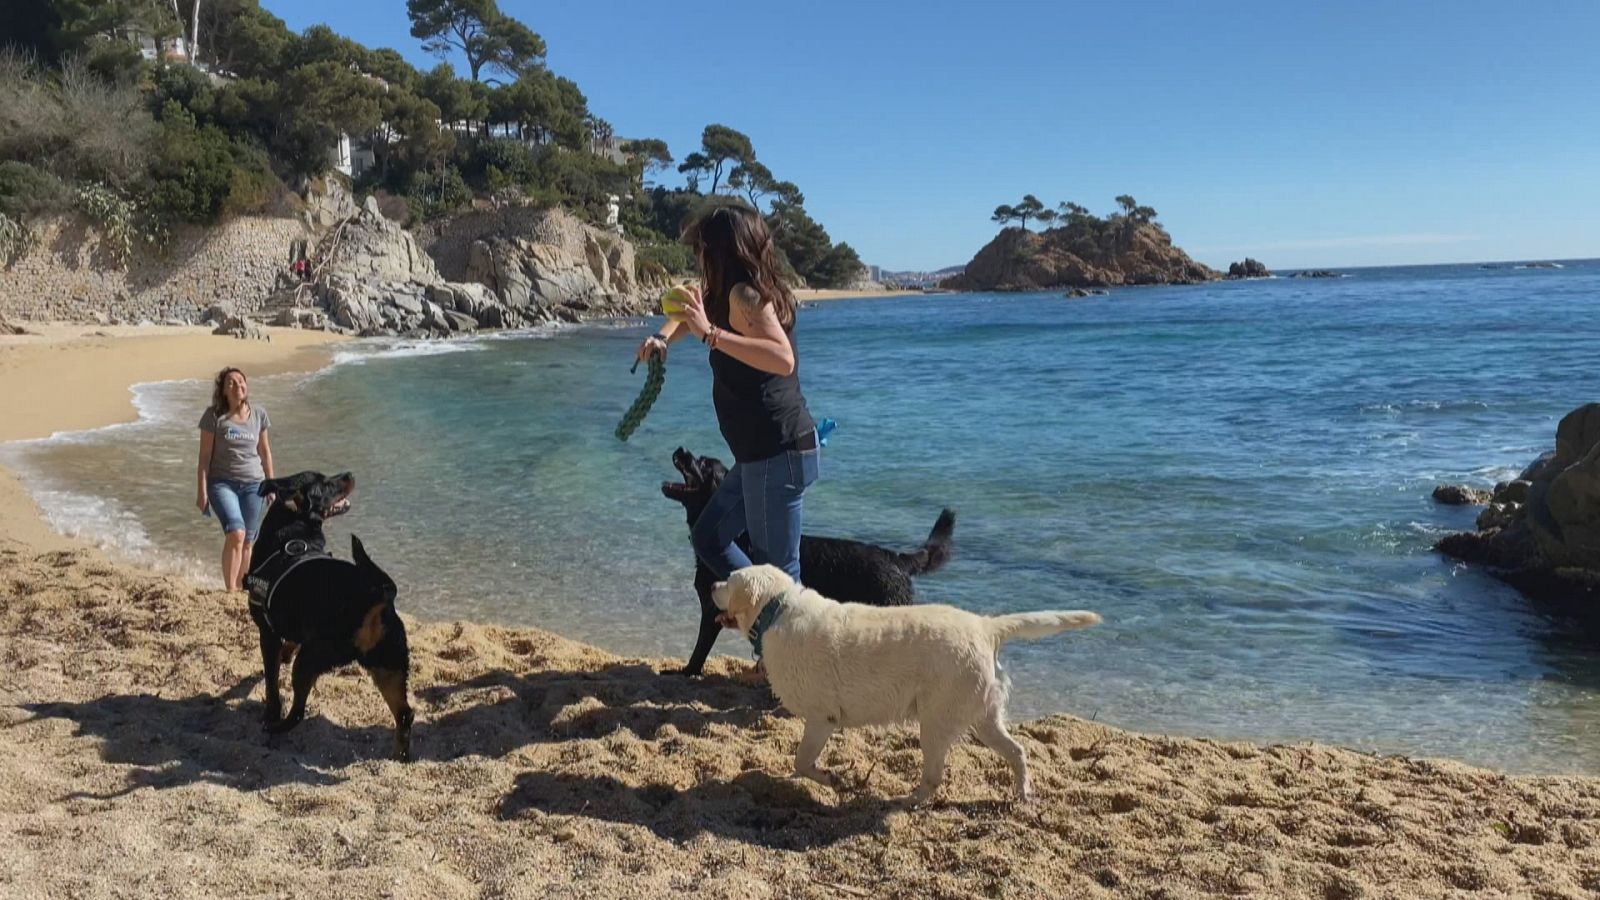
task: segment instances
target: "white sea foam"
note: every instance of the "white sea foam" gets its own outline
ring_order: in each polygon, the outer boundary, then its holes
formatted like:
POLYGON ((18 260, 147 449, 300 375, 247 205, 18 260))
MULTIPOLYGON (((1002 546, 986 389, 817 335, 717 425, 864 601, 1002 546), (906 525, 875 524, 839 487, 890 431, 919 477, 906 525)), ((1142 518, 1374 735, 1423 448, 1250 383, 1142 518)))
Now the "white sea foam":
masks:
MULTIPOLYGON (((88 542, 116 557, 166 573, 178 575, 200 583, 215 579, 212 572, 198 561, 177 556, 159 550, 136 515, 115 499, 52 487, 35 487, 30 492, 40 508, 48 524, 61 534, 88 542)), ((37 482, 37 477, 26 479, 37 482)))
POLYGON ((332 359, 331 366, 350 365, 361 365, 376 359, 434 356, 477 351, 484 349, 478 341, 460 339, 456 340, 409 340, 364 342, 349 349, 336 352, 332 359))

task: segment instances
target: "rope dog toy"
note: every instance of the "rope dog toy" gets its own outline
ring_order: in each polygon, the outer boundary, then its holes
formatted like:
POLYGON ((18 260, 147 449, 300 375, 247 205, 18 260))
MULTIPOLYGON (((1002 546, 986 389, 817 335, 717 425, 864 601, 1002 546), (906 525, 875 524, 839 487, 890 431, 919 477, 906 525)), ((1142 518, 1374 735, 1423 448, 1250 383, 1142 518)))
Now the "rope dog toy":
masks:
POLYGON ((647 376, 644 386, 630 408, 625 412, 615 430, 614 435, 621 441, 626 442, 642 422, 659 395, 664 383, 665 361, 661 353, 656 353, 649 356, 647 376))

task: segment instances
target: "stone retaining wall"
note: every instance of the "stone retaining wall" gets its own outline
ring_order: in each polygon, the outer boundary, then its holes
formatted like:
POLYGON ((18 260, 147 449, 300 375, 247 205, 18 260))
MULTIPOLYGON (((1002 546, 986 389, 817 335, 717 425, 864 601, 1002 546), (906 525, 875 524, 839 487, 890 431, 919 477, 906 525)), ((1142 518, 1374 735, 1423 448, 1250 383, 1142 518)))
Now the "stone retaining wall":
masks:
POLYGON ((198 321, 205 309, 218 302, 245 314, 259 309, 273 291, 278 274, 286 269, 293 240, 315 238, 298 219, 241 217, 213 227, 186 226, 176 231, 164 253, 138 248, 126 272, 115 267, 97 232, 77 218, 63 217, 29 223, 41 240, 35 248, 8 267, 0 268, 0 319, 129 322, 198 321))

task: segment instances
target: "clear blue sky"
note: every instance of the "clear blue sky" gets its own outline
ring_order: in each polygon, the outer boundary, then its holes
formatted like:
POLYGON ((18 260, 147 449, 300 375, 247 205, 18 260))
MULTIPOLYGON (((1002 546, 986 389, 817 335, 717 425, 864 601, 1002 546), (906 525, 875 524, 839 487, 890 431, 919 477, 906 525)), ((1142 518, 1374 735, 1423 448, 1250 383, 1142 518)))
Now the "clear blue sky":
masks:
MULTIPOLYGON (((892 269, 932 269, 964 262, 996 232, 989 213, 1032 192, 1050 205, 1070 198, 1104 214, 1122 192, 1154 207, 1178 244, 1214 267, 1250 254, 1277 268, 1600 256, 1600 2, 1249 2, 873 2, 683 4, 501 1, 501 8, 545 37, 550 68, 580 84, 594 111, 627 137, 662 137, 678 159, 697 147, 702 126, 716 121, 744 131, 775 176, 798 183, 814 216, 870 262, 892 269)), ((262 0, 296 30, 321 22, 372 47, 393 46, 422 68, 436 64, 410 35, 403 0, 262 0)))

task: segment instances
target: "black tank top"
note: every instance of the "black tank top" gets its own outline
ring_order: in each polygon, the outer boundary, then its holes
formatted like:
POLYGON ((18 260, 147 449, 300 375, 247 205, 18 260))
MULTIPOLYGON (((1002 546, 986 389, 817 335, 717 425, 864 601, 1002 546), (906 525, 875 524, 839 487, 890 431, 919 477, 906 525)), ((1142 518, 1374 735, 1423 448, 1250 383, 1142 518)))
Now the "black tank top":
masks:
MULTIPOLYGON (((787 335, 796 359, 795 371, 789 375, 777 375, 753 368, 714 348, 708 356, 713 375, 712 392, 720 430, 737 462, 753 462, 769 458, 797 446, 814 446, 809 439, 815 427, 799 385, 799 356, 791 327, 787 335)), ((729 324, 728 297, 724 295, 707 304, 708 317, 715 325, 738 334, 729 324)))

